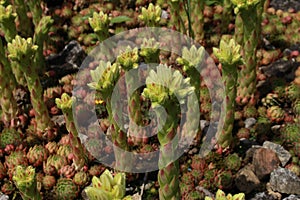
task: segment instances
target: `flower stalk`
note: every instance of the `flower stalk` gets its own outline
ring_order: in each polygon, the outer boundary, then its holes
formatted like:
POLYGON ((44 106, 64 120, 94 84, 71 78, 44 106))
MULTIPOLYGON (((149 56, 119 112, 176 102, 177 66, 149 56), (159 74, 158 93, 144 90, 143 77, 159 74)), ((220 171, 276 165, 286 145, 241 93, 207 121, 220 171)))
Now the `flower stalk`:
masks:
POLYGON ((261 0, 247 1, 249 0, 232 0, 232 2, 235 7, 235 13, 241 17, 241 23, 236 25, 243 25, 243 46, 245 65, 242 66, 239 77, 240 80, 239 83, 237 99, 236 98, 237 103, 243 105, 247 104, 250 100, 254 99, 254 95, 256 91, 256 64, 257 66, 256 57, 256 53, 259 39, 259 35, 261 26, 259 22, 260 17, 257 11, 261 5, 261 0))
POLYGON ((47 137, 51 137, 47 139, 53 139, 53 130, 54 126, 49 115, 47 108, 43 100, 43 91, 38 74, 37 70, 32 67, 35 66, 34 60, 38 47, 32 43, 32 38, 24 39, 17 35, 8 46, 9 58, 17 63, 18 69, 22 72, 25 77, 31 97, 31 101, 33 108, 35 112, 36 128, 37 132, 42 135, 42 138, 47 137))
POLYGON ((230 39, 228 42, 223 39, 220 42, 220 49, 213 48, 213 52, 218 59, 222 65, 222 77, 225 87, 225 95, 226 93, 225 100, 226 101, 225 112, 224 125, 222 130, 220 134, 218 135, 217 139, 217 143, 223 148, 231 146, 232 140, 232 132, 234 120, 235 106, 235 102, 237 91, 238 65, 242 64, 242 59, 240 54, 241 46, 236 43, 234 39, 230 39))
POLYGON ((72 108, 73 98, 68 95, 67 93, 63 93, 60 99, 56 97, 55 101, 57 105, 62 111, 64 115, 66 122, 66 127, 69 133, 72 150, 74 156, 73 161, 73 162, 75 166, 75 170, 80 170, 86 164, 87 160, 87 156, 85 155, 83 147, 78 136, 78 133, 75 124, 73 116, 72 108))
POLYGON ((151 100, 153 108, 156 114, 159 126, 158 139, 161 145, 161 149, 158 166, 159 165, 158 181, 160 186, 159 195, 160 199, 180 199, 179 180, 179 162, 175 158, 175 151, 178 144, 178 136, 176 134, 179 118, 180 108, 180 104, 185 103, 186 99, 195 89, 189 85, 189 78, 184 79, 179 71, 174 71, 165 65, 157 65, 157 71, 151 70, 146 80, 146 87, 143 92, 142 95, 151 100), (163 120, 165 120, 163 125, 163 120))

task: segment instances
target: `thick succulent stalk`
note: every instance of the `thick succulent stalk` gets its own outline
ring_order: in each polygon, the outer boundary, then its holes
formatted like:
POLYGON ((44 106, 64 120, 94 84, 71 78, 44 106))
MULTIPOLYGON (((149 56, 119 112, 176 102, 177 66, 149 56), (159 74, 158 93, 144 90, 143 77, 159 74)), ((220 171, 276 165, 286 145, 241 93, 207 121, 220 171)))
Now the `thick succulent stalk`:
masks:
POLYGON ((171 21, 170 22, 172 27, 170 28, 177 30, 175 31, 182 32, 184 29, 184 25, 182 19, 180 15, 181 13, 180 14, 181 8, 181 4, 180 6, 181 1, 177 0, 172 0, 174 1, 168 1, 168 2, 170 6, 171 17, 171 21))
POLYGON ((205 1, 201 0, 191 0, 191 6, 192 10, 191 14, 192 28, 194 32, 194 38, 196 41, 201 43, 203 41, 204 37, 204 28, 203 30, 204 24, 204 13, 203 15, 205 1))
POLYGON ((17 104, 15 98, 14 100, 13 92, 16 87, 16 81, 14 76, 12 72, 10 63, 5 54, 5 49, 3 45, 1 39, 0 42, 0 76, 1 77, 0 84, 0 102, 1 104, 3 121, 8 128, 9 125, 14 126, 13 120, 16 118, 18 107, 17 109, 17 104))
POLYGON ((31 37, 26 40, 17 35, 15 39, 13 39, 11 43, 8 43, 8 49, 9 55, 8 57, 17 63, 20 71, 22 72, 25 77, 31 97, 31 101, 33 108, 35 112, 36 128, 38 134, 42 134, 47 133, 46 135, 52 138, 53 134, 51 134, 47 131, 52 131, 53 125, 46 106, 43 100, 43 91, 42 86, 40 82, 37 70, 31 66, 35 66, 34 59, 36 52, 38 47, 32 43, 31 37))
POLYGON ((29 17, 27 17, 27 11, 28 13, 27 5, 26 5, 24 0, 14 0, 14 4, 13 5, 16 11, 18 18, 19 25, 18 28, 19 28, 22 35, 29 37, 33 35, 32 26, 32 22, 31 22, 29 17))
POLYGON ((35 28, 35 33, 33 38, 34 42, 38 47, 35 59, 35 64, 38 65, 34 67, 43 73, 45 70, 45 58, 43 52, 44 42, 46 41, 48 34, 49 31, 52 25, 54 20, 49 16, 44 16, 46 17, 42 17, 41 19, 38 23, 35 28))
POLYGON ((222 21, 221 25, 222 27, 222 33, 227 33, 228 31, 228 26, 230 23, 231 18, 233 9, 233 4, 232 6, 231 0, 224 0, 223 3, 222 21))
POLYGON ((243 37, 244 33, 243 28, 243 22, 240 14, 238 13, 237 12, 235 19, 235 31, 234 36, 235 40, 239 45, 243 46, 243 37))
POLYGON ((175 157, 176 148, 178 148, 178 136, 176 132, 178 124, 180 111, 180 105, 176 102, 185 103, 184 99, 194 91, 194 88, 189 86, 189 78, 184 79, 179 71, 173 71, 165 65, 159 65, 157 68, 157 72, 151 70, 146 80, 147 87, 144 89, 143 94, 145 97, 150 99, 152 103, 152 107, 156 113, 159 126, 158 139, 161 146, 160 150, 158 179, 160 187, 159 192, 159 196, 161 200, 168 199, 180 199, 179 182, 179 164, 175 157))
POLYGON ((27 0, 26 2, 32 14, 32 17, 34 26, 38 26, 38 23, 39 25, 41 18, 42 20, 42 15, 43 13, 41 5, 41 0, 27 0))
POLYGON ((73 157, 73 162, 76 170, 80 170, 86 164, 87 160, 87 156, 85 155, 83 147, 78 136, 78 133, 75 124, 73 116, 72 108, 72 104, 73 100, 72 99, 67 93, 63 93, 60 100, 58 97, 55 101, 57 105, 62 111, 64 115, 66 122, 66 127, 69 133, 70 139, 72 141, 70 141, 74 158, 73 157))
POLYGON ((224 121, 224 125, 222 131, 218 135, 217 139, 217 143, 223 148, 229 147, 232 142, 232 133, 234 121, 235 106, 235 102, 237 91, 237 82, 238 72, 237 68, 240 63, 241 65, 241 57, 240 52, 242 46, 238 45, 232 38, 229 42, 222 39, 220 43, 220 49, 213 48, 214 53, 219 60, 222 64, 222 77, 225 87, 225 114, 224 121))
POLYGON ((257 17, 258 15, 257 22, 258 26, 256 27, 257 29, 258 42, 258 46, 261 46, 261 34, 262 30, 261 26, 264 10, 264 8, 266 0, 261 0, 259 3, 258 7, 257 5, 257 17))
MULTIPOLYGON (((4 6, 0 5, 0 28, 4 31, 5 35, 4 33, 5 40, 8 42, 10 42, 16 37, 17 33, 17 30, 15 26, 12 24, 15 24, 16 13, 13 12, 13 7, 10 5, 6 6, 8 7, 2 7, 4 6)), ((9 64, 12 70, 12 71, 16 78, 11 79, 13 80, 17 80, 17 82, 21 85, 25 85, 25 80, 21 71, 18 69, 17 64, 18 63, 13 62, 9 64)), ((9 66, 7 64, 3 63, 6 59, 2 62, 5 66, 9 66)))
POLYGON ((22 166, 18 166, 17 165, 16 170, 13 176, 13 180, 21 195, 23 200, 40 200, 42 199, 37 187, 37 183, 35 169, 31 166, 29 166, 26 168, 22 166))
POLYGON ((259 39, 258 32, 261 25, 258 22, 259 17, 257 14, 258 5, 260 5, 260 0, 250 1, 236 0, 232 0, 232 3, 236 6, 235 11, 236 13, 240 14, 243 26, 243 45, 245 65, 242 67, 239 78, 240 79, 239 83, 240 83, 238 90, 237 101, 238 104, 248 104, 249 100, 254 99, 254 95, 256 91, 256 64, 257 66, 256 57, 256 52, 259 39))
MULTIPOLYGON (((91 71, 92 82, 88 84, 89 87, 96 90, 97 94, 99 94, 100 98, 106 102, 106 108, 108 113, 108 117, 111 125, 109 129, 112 137, 112 141, 116 147, 118 147, 123 150, 128 150, 127 139, 127 134, 122 131, 118 125, 116 120, 122 118, 122 108, 115 108, 115 106, 113 111, 111 106, 112 100, 112 94, 115 87, 119 79, 120 75, 120 71, 118 63, 113 65, 109 62, 100 61, 99 65, 96 69, 91 71)), ((116 166, 117 169, 124 170, 128 168, 130 163, 122 153, 122 151, 120 151, 116 148, 114 153, 117 161, 116 166)))
POLYGON ((121 65, 122 69, 126 72, 125 77, 128 104, 129 124, 129 135, 133 136, 134 137, 143 137, 139 135, 137 135, 140 131, 139 132, 139 127, 141 126, 143 121, 141 107, 141 101, 140 99, 141 93, 137 87, 139 82, 139 75, 137 67, 138 67, 139 58, 138 49, 136 48, 132 49, 129 47, 127 47, 126 51, 117 58, 117 62, 121 65))

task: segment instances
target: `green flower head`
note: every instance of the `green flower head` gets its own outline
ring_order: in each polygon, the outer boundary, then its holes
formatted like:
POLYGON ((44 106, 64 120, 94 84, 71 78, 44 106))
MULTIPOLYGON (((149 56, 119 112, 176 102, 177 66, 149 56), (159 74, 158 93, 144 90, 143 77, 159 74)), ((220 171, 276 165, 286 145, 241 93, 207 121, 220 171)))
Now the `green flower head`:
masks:
POLYGON ((13 60, 20 62, 24 62, 24 58, 26 60, 31 60, 34 56, 37 50, 38 46, 33 44, 32 38, 27 38, 27 40, 23 38, 21 38, 18 34, 12 41, 11 43, 8 43, 8 49, 9 55, 8 57, 13 60))
POLYGON ((154 6, 151 2, 146 10, 145 6, 144 8, 143 6, 141 14, 137 17, 147 25, 150 26, 154 26, 158 24, 161 18, 161 15, 162 11, 159 5, 154 6))
POLYGON ((182 104, 184 103, 184 99, 194 91, 194 87, 191 86, 189 82, 191 80, 188 78, 184 78, 179 71, 175 71, 165 65, 160 64, 157 68, 157 72, 151 70, 147 79, 146 78, 146 83, 147 87, 143 90, 143 95, 148 98, 152 101, 152 105, 153 107, 164 104, 171 100, 171 101, 175 100, 171 98, 175 98, 182 104))
POLYGON ((120 74, 120 68, 118 64, 114 63, 112 66, 110 62, 107 62, 101 61, 96 69, 91 71, 92 82, 88 84, 89 87, 99 92, 100 96, 100 98, 104 100, 110 96, 113 90, 115 85, 119 78, 120 74))
POLYGON ((151 38, 150 39, 144 38, 143 43, 142 41, 140 55, 146 57, 155 56, 153 55, 158 55, 160 50, 159 47, 159 43, 155 40, 157 39, 151 38))
POLYGON ((107 31, 109 23, 110 23, 110 20, 107 14, 103 13, 103 11, 101 11, 98 13, 94 12, 92 18, 89 18, 89 23, 92 28, 93 28, 94 32, 105 31, 107 31))
POLYGON ((55 101, 57 105, 57 107, 63 110, 72 108, 72 104, 74 99, 74 97, 70 97, 67 93, 64 93, 62 94, 60 99, 58 98, 55 99, 55 101))
POLYGON ((16 18, 17 14, 13 12, 13 8, 12 5, 7 5, 9 6, 5 7, 4 6, 0 4, 0 20, 1 24, 7 22, 15 21, 13 20, 16 18))
POLYGON ((184 71, 187 71, 191 69, 192 68, 198 68, 199 66, 199 64, 201 64, 203 60, 205 55, 205 51, 204 47, 197 48, 194 44, 189 50, 187 47, 185 47, 183 48, 182 53, 182 57, 177 58, 177 62, 182 65, 184 66, 184 71))
POLYGON ((220 42, 220 47, 219 49, 215 48, 213 48, 213 52, 220 62, 228 66, 233 66, 237 65, 242 64, 241 47, 240 45, 236 43, 234 39, 230 39, 229 41, 226 41, 222 39, 220 42))
POLYGON ((138 67, 139 57, 138 53, 138 49, 136 46, 133 50, 130 46, 127 46, 127 47, 124 53, 123 53, 117 57, 117 61, 122 67, 125 71, 129 71, 130 69, 134 69, 138 67))
POLYGON ((236 6, 235 9, 235 13, 239 12, 241 10, 239 9, 244 9, 248 10, 250 8, 254 7, 259 4, 260 0, 231 0, 232 3, 236 6))

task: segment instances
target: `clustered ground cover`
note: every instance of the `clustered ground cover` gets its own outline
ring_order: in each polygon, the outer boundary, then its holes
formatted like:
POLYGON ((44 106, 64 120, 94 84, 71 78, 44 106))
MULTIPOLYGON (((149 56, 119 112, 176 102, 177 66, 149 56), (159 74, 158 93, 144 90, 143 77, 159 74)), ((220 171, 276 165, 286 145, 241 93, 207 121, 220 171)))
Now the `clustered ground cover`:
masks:
MULTIPOLYGON (((239 172, 252 164, 251 147, 269 141, 282 146, 290 154, 285 163, 275 164, 289 170, 300 178, 300 23, 300 11, 291 8, 284 10, 272 7, 275 1, 250 0, 162 1, 117 1, 71 0, 45 1, 1 0, 0 5, 0 117, 0 177, 1 195, 8 195, 10 199, 185 199, 222 199, 226 192, 228 199, 249 199, 259 192, 279 193, 283 199, 287 194, 269 190, 268 183, 271 171, 263 175, 256 173, 260 185, 250 189, 239 185, 239 172), (141 49, 127 47, 112 63, 105 60, 89 62, 88 73, 79 74, 84 78, 78 79, 78 70, 89 53, 105 40, 119 33, 142 27, 153 27, 168 28, 187 35, 200 44, 182 48, 182 55, 160 50, 157 38, 135 42, 141 45, 141 49), (117 162, 111 164, 118 169, 130 170, 129 162, 124 155, 105 145, 102 136, 97 134, 97 130, 83 130, 92 114, 86 107, 71 107, 79 98, 86 104, 94 104, 99 124, 106 137, 120 148, 139 154, 160 150, 159 170, 145 173, 126 173, 106 166, 101 163, 108 155, 113 155, 117 162), (119 113, 114 111, 110 102, 116 84, 121 88, 120 92, 133 91, 130 97, 124 92, 129 107, 122 110, 130 116, 127 132, 118 125, 119 113), (193 142, 176 161, 170 160, 171 142, 179 128, 183 134, 192 135, 193 142), (207 139, 208 124, 217 119, 222 119, 224 124, 214 141, 212 149, 204 158, 199 155, 200 149, 207 139), (150 129, 151 133, 134 127, 132 123, 144 126, 158 122, 150 118, 155 113, 159 119, 166 118, 162 129, 150 129), (150 63, 159 63, 154 68, 137 77, 128 75, 121 79, 122 75, 150 63), (196 69, 203 61, 204 55, 211 57, 218 68, 207 68, 200 73, 196 69), (226 103, 222 117, 211 111, 215 103, 212 99, 226 103), (209 91, 214 82, 223 82, 224 88, 214 92, 209 91), (138 89, 133 88, 139 77, 147 83, 138 89), (86 88, 96 90, 95 98, 91 98, 86 88), (84 142, 78 138, 83 132, 88 138, 84 142), (184 126, 179 127, 180 121, 185 116, 186 120, 184 126), (181 105, 185 105, 186 113, 180 113, 181 105), (209 83, 204 77, 212 78, 209 83), (200 104, 195 110, 196 101, 200 104), (168 115, 164 115, 161 106, 168 115)), ((166 43, 177 43, 176 38, 166 37, 166 43)), ((263 167, 264 162, 257 162, 254 167, 263 167)))

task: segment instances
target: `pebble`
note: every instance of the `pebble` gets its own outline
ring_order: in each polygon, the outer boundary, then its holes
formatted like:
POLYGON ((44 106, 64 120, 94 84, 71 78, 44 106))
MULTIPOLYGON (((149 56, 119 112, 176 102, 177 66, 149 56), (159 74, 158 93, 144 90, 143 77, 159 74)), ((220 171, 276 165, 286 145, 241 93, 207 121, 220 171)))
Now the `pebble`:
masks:
POLYGON ((300 178, 296 176, 297 175, 287 169, 279 167, 279 168, 275 170, 271 173, 270 180, 270 185, 273 191, 277 191, 281 193, 292 194, 300 194, 300 178))
POLYGON ((291 154, 280 145, 269 141, 265 141, 263 144, 263 148, 264 146, 265 148, 273 150, 277 155, 280 161, 282 166, 284 167, 288 162, 291 158, 292 157, 291 154))
POLYGON ((253 124, 254 126, 257 120, 254 118, 248 118, 244 121, 245 125, 245 128, 249 128, 253 127, 253 124))

